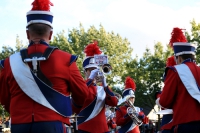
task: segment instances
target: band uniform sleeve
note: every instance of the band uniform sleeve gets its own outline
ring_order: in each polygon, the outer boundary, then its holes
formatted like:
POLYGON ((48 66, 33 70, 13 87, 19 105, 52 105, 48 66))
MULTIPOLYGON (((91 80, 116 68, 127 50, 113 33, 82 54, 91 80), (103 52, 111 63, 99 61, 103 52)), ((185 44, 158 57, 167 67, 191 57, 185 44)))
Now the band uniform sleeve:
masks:
POLYGON ((146 115, 142 120, 143 124, 148 124, 149 123, 149 119, 146 115))
POLYGON ((10 94, 7 78, 7 77, 6 73, 7 75, 6 68, 5 69, 6 65, 3 66, 5 67, 0 67, 0 103, 2 106, 3 104, 7 112, 8 111, 9 113, 10 99, 10 94))
POLYGON ((177 92, 177 86, 179 81, 180 83, 180 80, 177 73, 176 72, 172 70, 168 70, 168 73, 165 80, 164 84, 165 84, 161 95, 160 96, 159 104, 163 107, 166 108, 172 108, 173 102, 177 100, 175 99, 174 98, 177 92))
POLYGON ((131 120, 131 119, 127 113, 126 112, 125 114, 126 110, 122 110, 118 108, 116 111, 116 124, 119 126, 125 125, 127 122, 131 120))
POLYGON ((111 119, 107 122, 108 126, 112 129, 114 129, 118 126, 117 125, 114 118, 112 119, 111 119))
POLYGON ((106 93, 106 98, 105 103, 110 106, 117 106, 118 102, 118 99, 116 95, 115 97, 115 95, 109 87, 108 86, 104 88, 106 93))
POLYGON ((138 118, 142 120, 143 124, 148 124, 148 118, 144 113, 143 111, 140 111, 138 115, 138 118))
POLYGON ((77 66, 76 62, 73 62, 70 66, 70 79, 69 83, 70 87, 69 86, 71 93, 72 101, 72 105, 73 109, 76 108, 82 109, 80 108, 83 106, 84 100, 84 98, 85 100, 88 94, 88 88, 83 78, 82 77, 80 72, 77 66))

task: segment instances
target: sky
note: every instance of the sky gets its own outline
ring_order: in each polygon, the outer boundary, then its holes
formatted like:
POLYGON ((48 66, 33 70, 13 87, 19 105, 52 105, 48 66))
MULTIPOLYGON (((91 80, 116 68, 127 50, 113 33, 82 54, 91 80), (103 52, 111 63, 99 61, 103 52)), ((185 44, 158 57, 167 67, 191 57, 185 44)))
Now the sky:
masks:
MULTIPOLYGON (((107 32, 113 31, 116 35, 117 33, 123 38, 127 38, 131 44, 131 46, 133 49, 133 56, 137 55, 141 58, 147 46, 153 53, 154 45, 156 42, 160 42, 164 45, 168 44, 171 36, 171 30, 175 27, 183 28, 190 32, 191 28, 190 22, 194 19, 198 23, 200 23, 200 19, 199 15, 200 11, 200 4, 199 0, 130 0, 50 0, 55 5, 51 7, 51 11, 54 15, 53 26, 54 27, 53 31, 55 35, 65 29, 67 35, 69 30, 74 28, 78 28, 81 22, 83 26, 86 30, 91 26, 95 26, 98 30, 101 23, 107 32)), ((0 41, 1 39, 0 48, 3 45, 8 45, 14 48, 17 34, 19 36, 20 40, 22 40, 24 44, 28 43, 26 36, 26 13, 32 8, 31 4, 34 0, 0 0, 0 41)))

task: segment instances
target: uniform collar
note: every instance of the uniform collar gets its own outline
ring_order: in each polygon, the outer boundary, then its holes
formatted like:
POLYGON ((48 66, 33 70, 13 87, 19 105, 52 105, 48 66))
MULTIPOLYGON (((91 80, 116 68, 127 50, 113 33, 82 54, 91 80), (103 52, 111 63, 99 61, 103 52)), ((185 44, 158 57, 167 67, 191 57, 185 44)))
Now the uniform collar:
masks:
POLYGON ((195 60, 194 60, 190 58, 189 58, 185 60, 181 63, 184 64, 187 62, 192 62, 196 63, 195 60))
MULTIPOLYGON (((43 40, 40 40, 39 44, 45 45, 48 46, 50 45, 43 40)), ((35 42, 31 40, 30 45, 29 43, 28 47, 35 44, 35 42)))

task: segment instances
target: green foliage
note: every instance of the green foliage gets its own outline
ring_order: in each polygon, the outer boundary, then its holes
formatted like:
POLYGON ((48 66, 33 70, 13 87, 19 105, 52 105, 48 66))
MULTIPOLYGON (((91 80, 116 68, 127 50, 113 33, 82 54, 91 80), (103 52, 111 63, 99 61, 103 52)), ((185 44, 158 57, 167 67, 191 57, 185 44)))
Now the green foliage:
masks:
POLYGON ((4 59, 10 56, 12 54, 16 52, 13 50, 14 49, 8 46, 2 46, 2 51, 0 53, 0 59, 4 59))
POLYGON ((9 113, 5 111, 4 107, 1 105, 0 106, 0 117, 4 117, 4 118, 10 115, 9 114, 9 113))
POLYGON ((17 34, 16 41, 16 47, 15 45, 16 50, 14 51, 19 52, 21 49, 26 48, 27 48, 27 45, 24 45, 22 41, 20 39, 18 35, 17 34))
POLYGON ((200 23, 197 24, 195 21, 196 20, 192 20, 190 23, 192 27, 191 28, 191 36, 188 32, 184 33, 186 34, 186 37, 189 43, 190 42, 197 44, 196 55, 196 62, 199 63, 200 63, 200 23))
POLYGON ((12 47, 8 46, 2 46, 2 51, 0 53, 0 60, 3 59, 7 58, 8 57, 12 54, 16 52, 21 51, 19 50, 28 46, 24 46, 22 43, 22 41, 20 41, 20 39, 18 35, 17 34, 16 41, 15 51, 12 47))
POLYGON ((125 80, 125 77, 129 76, 133 78, 135 81, 137 87, 136 90, 136 100, 135 104, 141 107, 145 107, 147 106, 152 107, 156 104, 155 103, 154 95, 156 91, 161 90, 163 83, 162 79, 166 64, 166 62, 165 64, 167 58, 172 55, 173 52, 172 51, 170 47, 168 47, 167 51, 164 52, 164 50, 162 44, 158 42, 154 47, 154 54, 150 53, 152 52, 147 48, 142 58, 138 60, 137 58, 136 58, 129 63, 127 65, 128 70, 128 74, 123 75, 123 79, 125 80))
POLYGON ((133 49, 130 47, 130 43, 129 42, 126 38, 124 39, 118 34, 113 33, 115 32, 106 32, 106 31, 101 24, 99 29, 97 29, 93 26, 91 26, 86 32, 84 28, 80 23, 79 29, 75 29, 75 28, 69 31, 68 37, 65 36, 65 32, 63 31, 56 35, 53 40, 50 44, 54 46, 56 46, 60 49, 68 52, 72 54, 75 54, 79 56, 79 60, 77 62, 78 65, 80 70, 83 70, 82 65, 82 63, 85 57, 84 52, 83 53, 85 46, 86 46, 90 43, 91 43, 95 40, 97 40, 100 48, 106 56, 107 54, 109 59, 109 64, 113 67, 111 75, 108 75, 107 78, 108 83, 113 85, 114 83, 112 79, 115 76, 120 76, 126 73, 127 73, 127 68, 125 64, 131 61, 131 53, 133 49))

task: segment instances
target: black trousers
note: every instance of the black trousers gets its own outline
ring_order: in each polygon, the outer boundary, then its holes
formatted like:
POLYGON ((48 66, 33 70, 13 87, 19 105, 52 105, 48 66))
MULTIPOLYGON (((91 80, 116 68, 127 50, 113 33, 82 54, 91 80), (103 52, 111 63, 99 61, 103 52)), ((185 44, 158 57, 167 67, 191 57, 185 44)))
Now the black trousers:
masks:
POLYGON ((12 124, 11 127, 11 132, 14 133, 66 133, 66 130, 62 122, 58 121, 51 121, 49 122, 36 122, 21 124, 12 124))
POLYGON ((177 125, 172 128, 171 133, 200 133, 200 121, 196 121, 198 122, 193 122, 181 124, 177 125))

